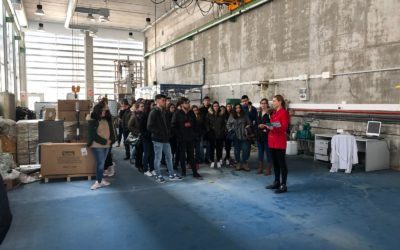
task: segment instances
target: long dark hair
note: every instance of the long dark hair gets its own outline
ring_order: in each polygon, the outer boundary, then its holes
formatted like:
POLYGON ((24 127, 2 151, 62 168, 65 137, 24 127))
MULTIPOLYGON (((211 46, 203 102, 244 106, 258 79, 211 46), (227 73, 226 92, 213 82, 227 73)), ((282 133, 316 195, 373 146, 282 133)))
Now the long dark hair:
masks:
POLYGON ((286 111, 286 103, 282 95, 275 95, 274 98, 276 98, 280 103, 281 101, 281 105, 286 111))
POLYGON ((144 103, 144 114, 148 115, 150 113, 152 106, 152 101, 150 100, 145 100, 144 103))
POLYGON ((91 114, 91 119, 93 119, 99 121, 102 119, 101 115, 104 108, 105 107, 103 102, 99 102, 99 103, 95 105, 91 114))
POLYGON ((232 114, 234 119, 238 119, 239 117, 236 111, 236 107, 239 106, 240 108, 240 117, 243 117, 245 114, 243 109, 241 105, 240 104, 236 104, 233 108, 232 110, 232 114))
POLYGON ((221 107, 218 101, 214 101, 211 106, 212 113, 215 115, 219 115, 220 111, 221 111, 221 107), (214 105, 217 104, 218 105, 218 109, 216 113, 214 110, 214 105))

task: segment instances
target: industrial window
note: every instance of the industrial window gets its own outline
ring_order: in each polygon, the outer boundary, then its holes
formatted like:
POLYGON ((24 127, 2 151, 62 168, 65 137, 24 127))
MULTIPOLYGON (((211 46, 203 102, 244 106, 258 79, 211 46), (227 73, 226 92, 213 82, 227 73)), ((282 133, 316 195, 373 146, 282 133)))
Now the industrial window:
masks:
POLYGON ((114 60, 127 60, 128 58, 131 60, 143 60, 143 43, 135 41, 130 41, 106 39, 94 38, 93 44, 94 72, 94 77, 95 99, 100 95, 102 96, 107 95, 110 99, 114 99, 114 91, 115 71, 114 60))
POLYGON ((85 80, 84 73, 84 42, 82 36, 73 36, 59 35, 34 31, 28 31, 25 33, 26 49, 27 90, 28 93, 37 93, 45 95, 43 101, 50 102, 55 102, 59 99, 66 99, 67 93, 71 93, 71 85, 81 85, 80 98, 84 98, 85 89, 84 84, 85 80))
MULTIPOLYGON (((80 99, 84 97, 85 87, 84 42, 83 36, 70 36, 45 33, 34 31, 28 31, 26 34, 26 54, 27 76, 27 87, 28 93, 43 93, 45 102, 54 102, 60 99, 66 99, 67 93, 71 93, 71 85, 81 85, 80 99)), ((143 43, 135 41, 124 41, 108 39, 93 38, 94 96, 96 100, 100 96, 107 95, 110 99, 114 99, 114 60, 126 59, 137 60, 143 60, 143 43)))

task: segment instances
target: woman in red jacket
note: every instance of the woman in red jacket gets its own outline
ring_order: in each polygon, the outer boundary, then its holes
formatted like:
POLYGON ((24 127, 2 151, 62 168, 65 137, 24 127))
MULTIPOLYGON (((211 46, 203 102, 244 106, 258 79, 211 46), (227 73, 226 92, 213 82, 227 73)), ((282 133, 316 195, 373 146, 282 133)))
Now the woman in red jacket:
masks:
POLYGON ((286 133, 288 128, 289 122, 289 115, 286 109, 286 104, 283 97, 281 95, 277 95, 273 97, 272 103, 274 110, 271 116, 270 121, 273 126, 266 126, 270 131, 268 135, 268 143, 271 153, 274 168, 275 180, 273 184, 266 187, 268 189, 276 189, 275 193, 282 193, 287 192, 287 186, 286 186, 288 171, 285 158, 286 150, 287 137, 286 133), (280 175, 282 175, 282 179, 280 182, 280 175))

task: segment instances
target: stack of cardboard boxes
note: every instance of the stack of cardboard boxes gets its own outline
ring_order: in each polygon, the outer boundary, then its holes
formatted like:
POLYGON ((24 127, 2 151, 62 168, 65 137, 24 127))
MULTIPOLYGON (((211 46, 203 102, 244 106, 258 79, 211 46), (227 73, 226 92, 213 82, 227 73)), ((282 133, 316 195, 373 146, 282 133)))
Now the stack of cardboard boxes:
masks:
POLYGON ((18 164, 23 165, 27 165, 36 163, 36 155, 38 143, 38 120, 21 120, 16 123, 17 129, 17 160, 18 164))
POLYGON ((85 121, 88 114, 90 114, 91 105, 91 101, 89 100, 58 100, 57 109, 57 114, 58 120, 62 120, 66 121, 75 122, 77 121, 77 110, 79 110, 79 120, 81 121, 85 121))
POLYGON ((58 120, 64 120, 64 136, 65 142, 75 142, 73 143, 42 143, 41 146, 40 158, 41 164, 41 174, 43 178, 53 177, 78 176, 92 176, 96 173, 94 157, 91 150, 86 146, 87 130, 87 123, 86 116, 90 114, 91 104, 91 100, 58 100, 57 113, 58 120), (80 138, 79 142, 76 142, 77 126, 77 110, 79 110, 79 130, 80 138))
POLYGON ((64 141, 67 142, 86 142, 87 134, 87 130, 88 124, 86 119, 88 115, 90 115, 91 104, 91 100, 58 100, 57 110, 58 109, 57 115, 59 120, 64 120, 64 141), (81 110, 79 111, 79 140, 77 141, 77 109, 81 110))

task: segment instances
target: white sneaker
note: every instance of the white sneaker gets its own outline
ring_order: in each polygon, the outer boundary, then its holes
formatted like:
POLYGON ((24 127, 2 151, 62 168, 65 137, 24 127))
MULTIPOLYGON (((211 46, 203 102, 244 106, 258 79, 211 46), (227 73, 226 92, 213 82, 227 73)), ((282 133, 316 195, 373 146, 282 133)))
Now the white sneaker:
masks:
POLYGON ((102 187, 100 183, 97 181, 91 186, 91 190, 95 190, 102 187))
POLYGON ((227 158, 226 163, 226 165, 229 166, 230 164, 230 162, 227 158))
POLYGON ((221 162, 217 162, 217 168, 221 168, 221 162))
POLYGON ((109 167, 108 171, 109 169, 108 173, 108 176, 111 177, 115 175, 115 164, 113 161, 113 164, 109 167))
POLYGON ((106 186, 110 186, 108 185, 112 184, 104 179, 103 178, 100 184, 100 186, 103 186, 101 187, 106 186))
POLYGON ((153 174, 149 171, 147 171, 143 174, 149 177, 153 176, 153 174))
POLYGON ((214 168, 215 167, 215 163, 213 161, 210 166, 210 168, 214 168))
POLYGON ((152 173, 151 174, 154 176, 156 176, 156 171, 154 170, 150 172, 152 173))

